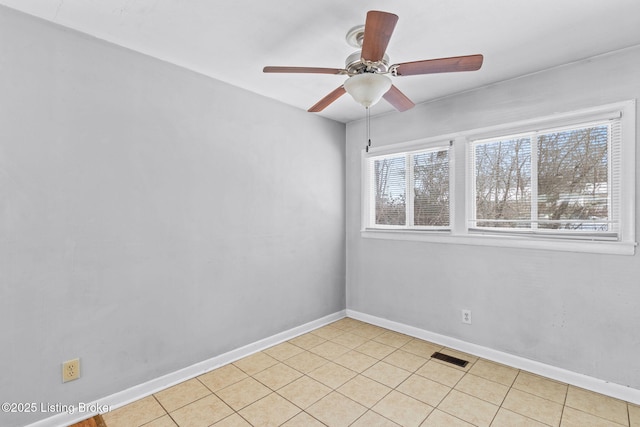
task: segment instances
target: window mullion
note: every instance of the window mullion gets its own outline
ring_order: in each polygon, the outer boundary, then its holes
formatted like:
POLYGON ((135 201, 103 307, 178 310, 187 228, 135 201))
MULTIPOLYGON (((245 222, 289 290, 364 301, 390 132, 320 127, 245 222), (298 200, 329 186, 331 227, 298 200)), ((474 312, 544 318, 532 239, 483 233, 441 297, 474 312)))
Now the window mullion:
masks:
POLYGON ((406 165, 406 180, 405 178, 406 186, 405 196, 406 198, 405 202, 406 210, 406 227, 414 227, 414 210, 415 188, 415 175, 413 170, 414 156, 413 154, 407 154, 405 159, 406 165))
POLYGON ((376 225, 376 184, 375 163, 372 159, 367 161, 368 169, 368 192, 369 190, 368 199, 368 212, 369 210, 368 226, 371 227, 376 225))
POLYGON ((477 194, 476 181, 476 144, 472 142, 468 144, 467 162, 468 160, 467 175, 467 181, 468 185, 467 190, 467 198, 468 202, 467 207, 468 212, 467 213, 465 228, 474 228, 477 224, 477 199, 476 192, 477 194))
POLYGON ((619 153, 618 147, 613 148, 614 126, 609 122, 608 127, 607 151, 608 155, 607 176, 608 189, 607 206, 607 210, 609 214, 609 219, 614 221, 608 225, 608 232, 613 228, 616 233, 620 233, 619 220, 620 218, 617 209, 620 205, 619 200, 619 186, 620 184, 618 176, 614 177, 614 164, 617 172, 620 168, 618 152, 619 153))
POLYGON ((534 133, 530 139, 530 156, 531 162, 530 166, 531 186, 531 230, 535 232, 538 228, 538 133, 534 133))

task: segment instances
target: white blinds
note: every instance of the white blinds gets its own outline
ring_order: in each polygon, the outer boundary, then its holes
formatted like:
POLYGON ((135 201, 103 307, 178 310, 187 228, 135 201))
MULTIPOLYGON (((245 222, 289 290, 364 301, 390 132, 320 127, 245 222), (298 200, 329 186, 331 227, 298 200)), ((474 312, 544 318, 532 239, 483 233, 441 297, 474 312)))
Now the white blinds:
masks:
POLYGON ((619 227, 620 181, 620 120, 619 116, 557 129, 542 129, 517 135, 473 141, 470 145, 468 173, 473 177, 471 204, 470 228, 484 231, 530 233, 592 238, 617 239, 619 227))
POLYGON ((407 168, 405 155, 387 157, 371 159, 371 170, 373 175, 370 181, 375 187, 370 190, 374 198, 373 204, 374 208, 374 224, 379 225, 406 225, 406 198, 407 168))
POLYGON ((369 227, 378 228, 400 227, 405 228, 450 228, 449 146, 411 152, 404 152, 381 156, 373 156, 368 158, 369 177, 368 181, 369 207, 370 205, 369 227))
POLYGON ((449 214, 450 208, 449 173, 449 149, 420 153, 412 155, 413 179, 413 224, 417 226, 425 226, 448 227, 450 222, 449 214))

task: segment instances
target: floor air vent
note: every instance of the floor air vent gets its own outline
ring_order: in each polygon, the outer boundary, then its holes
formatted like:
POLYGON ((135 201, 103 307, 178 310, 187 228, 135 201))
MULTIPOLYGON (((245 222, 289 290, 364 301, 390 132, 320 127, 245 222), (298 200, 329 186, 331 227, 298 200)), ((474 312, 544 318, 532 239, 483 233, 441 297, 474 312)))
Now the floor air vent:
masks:
POLYGON ((431 357, 440 360, 462 367, 465 367, 469 362, 458 358, 437 352, 434 352, 431 357))

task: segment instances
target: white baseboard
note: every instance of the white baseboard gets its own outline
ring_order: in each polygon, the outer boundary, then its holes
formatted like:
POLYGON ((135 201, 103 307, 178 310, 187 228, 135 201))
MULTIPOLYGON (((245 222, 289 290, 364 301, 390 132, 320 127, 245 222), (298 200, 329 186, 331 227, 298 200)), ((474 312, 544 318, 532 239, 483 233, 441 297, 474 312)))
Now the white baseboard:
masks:
MULTIPOLYGON (((230 363, 338 320, 346 316, 395 331, 516 368, 599 393, 636 404, 640 404, 640 390, 605 381, 503 352, 382 318, 347 309, 332 314, 217 356, 155 379, 146 382, 87 404, 87 406, 108 407, 112 410, 230 363)), ((59 427, 73 424, 96 415, 96 413, 85 413, 79 414, 76 407, 75 413, 61 413, 26 426, 29 427, 59 427)))
MULTIPOLYGON (((97 406, 102 407, 107 406, 112 410, 172 386, 193 378, 242 358, 298 336, 345 317, 346 310, 340 311, 266 338, 179 370, 146 382, 87 404, 87 407, 97 406)), ((74 411, 64 412, 29 425, 26 427, 55 427, 66 426, 94 416, 95 412, 78 413, 77 406, 74 411)))
POLYGON ((636 404, 640 404, 640 390, 606 381, 514 355, 460 340, 382 318, 347 309, 345 314, 349 317, 401 333, 428 341, 503 364, 588 390, 636 404))

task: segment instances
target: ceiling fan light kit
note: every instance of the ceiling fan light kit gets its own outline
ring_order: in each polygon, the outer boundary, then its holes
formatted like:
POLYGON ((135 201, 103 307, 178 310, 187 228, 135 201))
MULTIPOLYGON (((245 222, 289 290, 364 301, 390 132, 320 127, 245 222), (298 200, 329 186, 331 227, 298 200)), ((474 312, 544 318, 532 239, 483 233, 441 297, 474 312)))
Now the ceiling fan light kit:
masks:
POLYGON ((390 78, 383 74, 371 73, 365 73, 361 74, 355 75, 345 80, 344 87, 347 93, 353 97, 355 101, 367 108, 368 108, 377 103, 390 88, 392 83, 390 78))
POLYGON ((476 71, 482 66, 483 55, 473 55, 417 61, 389 65, 389 59, 385 52, 399 17, 391 13, 379 11, 368 11, 365 25, 355 26, 348 31, 346 38, 348 44, 361 50, 350 55, 345 62, 345 69, 336 68, 273 66, 264 67, 264 73, 308 73, 346 75, 350 76, 345 83, 331 92, 307 111, 314 112, 321 111, 345 93, 349 93, 357 102, 368 109, 383 98, 401 112, 412 108, 415 104, 394 85, 388 75, 395 77, 449 72, 476 71))

